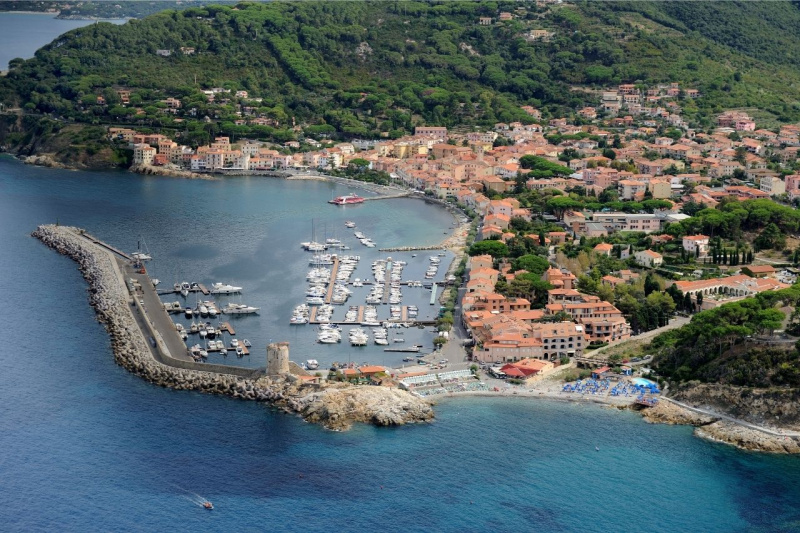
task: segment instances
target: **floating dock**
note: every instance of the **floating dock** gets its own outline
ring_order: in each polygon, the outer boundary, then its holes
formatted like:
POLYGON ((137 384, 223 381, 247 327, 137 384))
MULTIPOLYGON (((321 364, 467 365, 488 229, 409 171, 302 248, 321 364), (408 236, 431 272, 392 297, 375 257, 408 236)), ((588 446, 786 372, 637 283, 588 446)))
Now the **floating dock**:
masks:
POLYGON ((436 301, 437 291, 437 283, 433 282, 431 289, 431 292, 430 305, 434 305, 436 301))
MULTIPOLYGON (((198 283, 196 288, 190 288, 188 292, 200 292, 204 295, 209 295, 210 291, 202 284, 198 283)), ((158 295, 176 294, 180 294, 181 290, 176 290, 173 288, 169 289, 164 289, 156 291, 158 295)))

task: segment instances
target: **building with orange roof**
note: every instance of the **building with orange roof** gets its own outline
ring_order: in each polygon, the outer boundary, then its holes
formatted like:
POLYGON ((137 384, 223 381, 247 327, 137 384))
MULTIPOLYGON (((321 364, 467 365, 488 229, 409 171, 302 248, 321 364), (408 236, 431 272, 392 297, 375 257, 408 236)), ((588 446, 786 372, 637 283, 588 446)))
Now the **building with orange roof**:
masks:
POLYGON ((599 243, 594 247, 594 251, 599 254, 603 255, 610 256, 613 249, 613 245, 606 243, 599 243))
POLYGON ((697 234, 699 235, 684 236, 682 242, 683 248, 688 252, 702 257, 707 256, 710 248, 709 246, 710 240, 708 236, 697 234))
POLYGON ((574 288, 577 283, 577 279, 576 276, 566 269, 558 269, 554 267, 550 267, 543 275, 543 280, 549 282, 555 288, 570 289, 574 288))
POLYGON ((660 254, 651 250, 647 249, 647 250, 638 251, 633 254, 637 263, 643 266, 650 268, 655 268, 659 266, 663 263, 663 256, 660 254))

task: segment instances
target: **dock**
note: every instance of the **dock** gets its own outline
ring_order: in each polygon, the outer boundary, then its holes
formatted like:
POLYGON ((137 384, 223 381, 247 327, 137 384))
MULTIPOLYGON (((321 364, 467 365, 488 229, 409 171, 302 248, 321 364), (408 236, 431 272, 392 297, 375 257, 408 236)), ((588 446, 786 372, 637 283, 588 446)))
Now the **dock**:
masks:
POLYGON ((437 283, 433 282, 431 289, 431 292, 430 305, 434 305, 436 301, 437 289, 437 283))
POLYGON ((399 348, 384 348, 384 352, 407 353, 419 353, 421 346, 413 346, 415 347, 399 348))
POLYGON ((334 288, 339 266, 339 261, 338 257, 333 257, 333 265, 331 271, 331 276, 328 285, 327 293, 325 299, 325 304, 330 304, 334 288))
POLYGON ((225 331, 231 335, 233 335, 232 336, 236 334, 234 328, 227 322, 223 322, 220 326, 219 330, 225 331))
POLYGON ((389 280, 385 281, 384 286, 384 291, 382 299, 382 304, 387 305, 391 288, 391 272, 392 262, 387 260, 385 273, 389 276, 389 280))
MULTIPOLYGON (((407 306, 402 306, 401 315, 401 320, 388 318, 384 319, 378 319, 379 322, 404 323, 411 323, 415 325, 431 325, 435 324, 435 321, 425 321, 413 319, 412 321, 407 320, 408 312, 407 306)), ((353 326, 362 324, 364 321, 365 306, 358 306, 358 315, 356 321, 349 321, 332 319, 323 323, 345 325, 353 325, 353 326)), ((322 324, 316 318, 318 306, 311 306, 309 317, 309 324, 322 324)), ((220 329, 224 330, 227 323, 222 325, 220 329)))
MULTIPOLYGON (((204 295, 209 295, 210 291, 202 284, 197 283, 197 288, 190 288, 188 292, 200 292, 204 295)), ((180 290, 176 290, 173 288, 168 289, 162 289, 156 291, 158 295, 176 294, 180 294, 180 290)))

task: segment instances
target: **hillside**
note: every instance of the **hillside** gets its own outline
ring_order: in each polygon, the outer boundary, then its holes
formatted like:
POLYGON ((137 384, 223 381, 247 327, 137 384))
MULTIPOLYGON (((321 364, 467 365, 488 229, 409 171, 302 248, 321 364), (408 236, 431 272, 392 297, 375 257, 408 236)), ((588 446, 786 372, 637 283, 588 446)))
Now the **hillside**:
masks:
MULTIPOLYGON (((800 120, 800 50, 793 31, 800 23, 800 10, 792 3, 742 3, 586 2, 568 5, 496 2, 324 2, 276 3, 192 7, 181 11, 167 11, 122 25, 96 24, 71 31, 37 52, 34 60, 13 62, 9 76, 0 79, 0 100, 8 107, 22 106, 29 115, 47 114, 87 124, 123 124, 178 131, 187 142, 204 142, 218 132, 284 141, 296 137, 292 125, 302 125, 308 133, 337 133, 343 136, 399 136, 421 123, 450 126, 492 124, 499 121, 532 121, 519 107, 528 104, 543 110, 544 117, 558 116, 595 101, 593 91, 575 91, 576 86, 597 89, 622 82, 649 84, 677 81, 702 91, 699 99, 684 102, 684 116, 696 125, 709 126, 713 114, 724 108, 746 107, 759 109, 772 121, 800 120), (269 122, 261 126, 235 125, 237 104, 248 106, 269 122), (247 100, 224 98, 212 102, 200 91, 215 87, 248 92, 247 100), (180 98, 183 104, 178 114, 164 113, 166 97, 180 98), (130 103, 123 106, 115 89, 131 90, 130 103), (525 35, 536 29, 549 31, 548 37, 535 40, 525 35), (512 20, 498 21, 500 12, 510 12, 512 20), (159 49, 172 51, 168 58, 155 54, 159 49), (479 24, 480 17, 492 18, 490 25, 479 24)), ((0 144, 24 146, 25 132, 0 132, 0 144)), ((44 128, 58 131, 58 123, 44 128)))
MULTIPOLYGON (((789 306, 795 310, 800 302, 800 291, 796 285, 788 289, 761 293, 754 297, 731 303, 696 314, 686 326, 663 333, 654 339, 650 347, 657 353, 654 363, 660 374, 675 383, 696 380, 701 382, 744 387, 800 387, 800 355, 792 337, 774 337, 774 331, 783 329, 786 315, 778 306, 789 306)), ((798 332, 798 314, 792 311, 786 330, 794 334, 798 332)))

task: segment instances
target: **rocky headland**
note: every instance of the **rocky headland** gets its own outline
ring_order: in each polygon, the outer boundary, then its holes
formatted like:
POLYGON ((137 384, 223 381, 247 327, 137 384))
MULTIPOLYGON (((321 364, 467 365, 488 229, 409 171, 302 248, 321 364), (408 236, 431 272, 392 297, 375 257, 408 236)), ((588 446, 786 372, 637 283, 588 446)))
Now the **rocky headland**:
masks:
POLYGON ((310 422, 318 423, 330 429, 341 430, 349 428, 354 422, 363 422, 383 426, 398 425, 431 420, 434 416, 430 403, 406 391, 382 387, 358 386, 336 383, 307 384, 301 379, 290 374, 283 376, 266 376, 255 370, 250 377, 219 372, 205 371, 185 366, 198 366, 175 360, 176 367, 157 360, 138 325, 131 310, 132 299, 112 254, 82 236, 83 229, 42 224, 32 235, 51 248, 75 260, 89 285, 90 304, 109 333, 116 362, 128 370, 154 384, 174 389, 227 395, 238 399, 266 402, 287 412, 298 414, 310 422))
POLYGON ((735 421, 728 419, 728 415, 716 415, 705 412, 698 412, 674 403, 666 399, 662 399, 656 406, 643 409, 642 414, 645 420, 652 423, 657 423, 695 426, 694 434, 699 437, 718 442, 735 446, 741 449, 761 452, 795 454, 800 453, 800 438, 792 431, 788 431, 784 435, 784 430, 764 427, 746 425, 740 421, 735 421))

